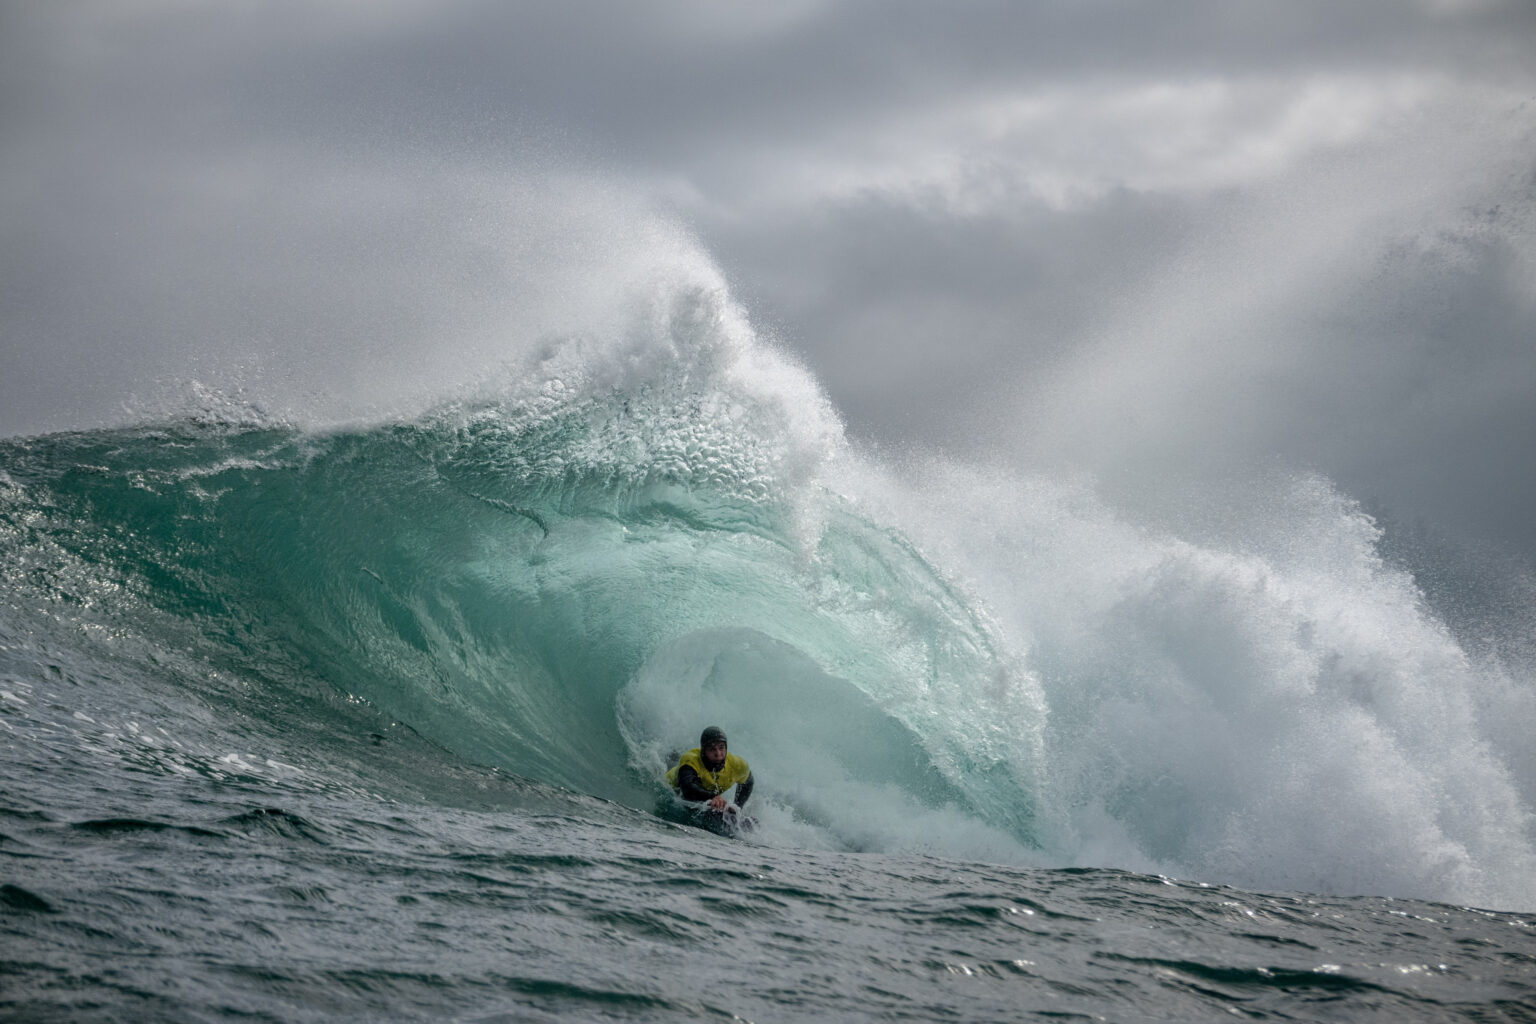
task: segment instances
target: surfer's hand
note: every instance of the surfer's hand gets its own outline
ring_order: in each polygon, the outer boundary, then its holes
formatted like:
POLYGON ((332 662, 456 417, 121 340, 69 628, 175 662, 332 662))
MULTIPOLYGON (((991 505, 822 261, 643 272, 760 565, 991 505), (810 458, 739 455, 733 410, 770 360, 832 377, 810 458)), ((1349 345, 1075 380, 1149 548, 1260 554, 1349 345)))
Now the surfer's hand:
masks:
POLYGON ((724 812, 729 802, 722 796, 717 795, 709 800, 709 807, 718 812, 724 812))

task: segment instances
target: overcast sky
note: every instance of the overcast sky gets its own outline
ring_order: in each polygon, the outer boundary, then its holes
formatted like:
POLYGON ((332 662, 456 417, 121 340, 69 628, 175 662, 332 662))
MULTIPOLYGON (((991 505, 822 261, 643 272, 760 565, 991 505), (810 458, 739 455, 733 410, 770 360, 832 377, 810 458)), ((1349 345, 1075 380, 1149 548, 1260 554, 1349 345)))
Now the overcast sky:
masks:
POLYGON ((278 381, 340 411, 421 383, 480 373, 509 339, 561 326, 562 310, 590 306, 640 264, 709 257, 760 328, 814 370, 858 439, 1100 474, 1106 481, 1232 475, 1278 466, 1322 471, 1363 501, 1536 552, 1536 9, 1532 0, 1053 0, 1049 2, 504 2, 500 0, 127 0, 0 4, 0 435, 120 422, 186 378, 278 381))

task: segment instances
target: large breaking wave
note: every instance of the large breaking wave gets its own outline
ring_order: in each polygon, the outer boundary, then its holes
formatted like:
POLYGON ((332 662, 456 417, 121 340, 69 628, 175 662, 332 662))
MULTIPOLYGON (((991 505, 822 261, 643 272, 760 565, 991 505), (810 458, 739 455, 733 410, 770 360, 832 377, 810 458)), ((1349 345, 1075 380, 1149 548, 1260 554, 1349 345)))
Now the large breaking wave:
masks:
POLYGON ((1184 534, 1105 506, 1088 486, 936 460, 895 468, 851 445, 815 380, 756 336, 718 283, 683 279, 655 289, 618 327, 554 340, 480 386, 424 413, 315 431, 232 406, 128 428, 10 440, 0 445, 8 646, 69 646, 106 660, 78 627, 90 615, 147 644, 153 669, 219 709, 218 687, 261 692, 274 714, 325 705, 315 693, 366 706, 459 759, 646 810, 668 754, 718 722, 757 771, 765 840, 842 849, 926 852, 1018 861, 1122 866, 1259 887, 1417 895, 1506 907, 1530 903, 1533 771, 1520 723, 1536 720, 1536 700, 1521 666, 1472 658, 1426 606, 1412 577, 1380 556, 1378 526, 1323 479, 1290 480, 1262 515, 1184 534))

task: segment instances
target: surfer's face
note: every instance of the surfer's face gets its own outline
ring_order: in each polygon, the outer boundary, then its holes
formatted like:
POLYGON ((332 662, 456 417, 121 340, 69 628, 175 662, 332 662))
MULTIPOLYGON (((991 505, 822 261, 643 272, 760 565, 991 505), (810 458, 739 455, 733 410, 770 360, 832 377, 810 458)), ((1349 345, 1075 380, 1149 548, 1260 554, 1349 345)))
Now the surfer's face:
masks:
POLYGON ((713 770, 724 763, 727 752, 727 742, 723 740, 714 740, 702 748, 702 753, 705 763, 713 770))

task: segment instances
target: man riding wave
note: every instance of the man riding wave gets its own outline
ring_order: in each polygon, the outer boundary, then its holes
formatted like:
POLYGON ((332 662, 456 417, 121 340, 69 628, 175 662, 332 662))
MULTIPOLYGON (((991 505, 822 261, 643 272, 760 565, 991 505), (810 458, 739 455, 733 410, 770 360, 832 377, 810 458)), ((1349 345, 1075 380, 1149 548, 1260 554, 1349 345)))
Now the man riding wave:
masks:
POLYGON ((750 797, 754 782, 749 766, 743 758, 729 752, 726 734, 717 726, 708 726, 701 733, 699 746, 681 755, 677 764, 667 772, 666 781, 683 800, 706 805, 707 809, 719 814, 734 814, 750 797), (734 805, 724 795, 734 786, 736 790, 734 805))

